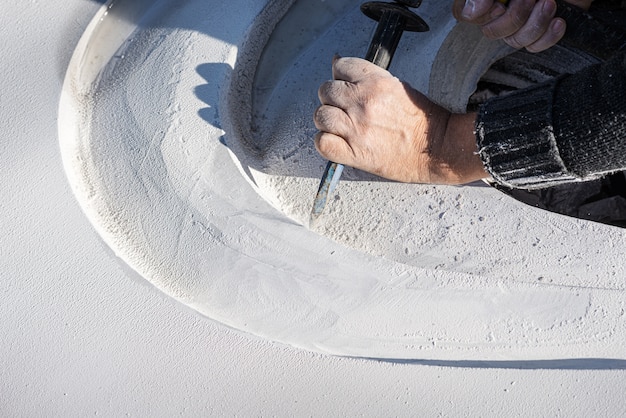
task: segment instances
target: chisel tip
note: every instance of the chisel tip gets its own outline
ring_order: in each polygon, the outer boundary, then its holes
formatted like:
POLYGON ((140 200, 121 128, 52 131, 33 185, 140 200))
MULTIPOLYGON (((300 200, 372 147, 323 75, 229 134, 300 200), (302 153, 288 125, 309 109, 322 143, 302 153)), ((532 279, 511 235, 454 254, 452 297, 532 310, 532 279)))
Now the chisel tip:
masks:
POLYGON ((344 166, 330 161, 327 165, 321 180, 311 213, 309 223, 309 227, 312 228, 323 211, 327 203, 329 195, 333 192, 337 185, 343 171, 344 166))

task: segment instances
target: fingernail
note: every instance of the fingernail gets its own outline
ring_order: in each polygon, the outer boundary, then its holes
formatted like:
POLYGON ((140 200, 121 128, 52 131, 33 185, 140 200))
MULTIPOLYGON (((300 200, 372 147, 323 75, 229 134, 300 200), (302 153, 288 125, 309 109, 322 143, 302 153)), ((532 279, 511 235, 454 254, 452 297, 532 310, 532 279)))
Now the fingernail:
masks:
POLYGON ((555 19, 552 24, 552 29, 554 33, 559 34, 563 33, 566 29, 566 25, 564 21, 561 19, 555 19))
POLYGON ((546 1, 545 1, 542 8, 542 12, 551 16, 555 15, 556 9, 556 3, 552 0, 548 0, 546 1))
POLYGON ((466 19, 470 20, 474 17, 473 16, 475 9, 475 4, 474 0, 466 0, 465 5, 462 11, 462 17, 466 19))

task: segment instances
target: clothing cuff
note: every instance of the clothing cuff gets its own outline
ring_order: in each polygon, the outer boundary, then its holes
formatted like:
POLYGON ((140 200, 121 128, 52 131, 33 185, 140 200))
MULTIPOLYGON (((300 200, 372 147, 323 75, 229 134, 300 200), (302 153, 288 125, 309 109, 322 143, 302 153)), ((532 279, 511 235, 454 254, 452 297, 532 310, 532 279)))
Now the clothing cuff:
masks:
POLYGON ((559 153, 553 130, 552 115, 553 96, 557 79, 505 96, 492 98, 482 105, 477 116, 476 127, 479 154, 487 170, 496 182, 512 188, 537 189, 574 181, 579 179, 567 170, 559 153))

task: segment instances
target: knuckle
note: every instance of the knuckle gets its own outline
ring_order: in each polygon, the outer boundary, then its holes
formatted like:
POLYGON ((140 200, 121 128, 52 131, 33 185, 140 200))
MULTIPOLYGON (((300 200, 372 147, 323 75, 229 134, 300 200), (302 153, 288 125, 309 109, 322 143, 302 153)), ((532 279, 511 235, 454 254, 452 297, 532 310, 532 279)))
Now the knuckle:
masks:
POLYGON ((521 14, 515 13, 513 13, 510 19, 510 25, 512 29, 517 30, 518 30, 523 27, 527 20, 527 16, 521 14))
POLYGON ((489 39, 496 39, 500 38, 500 34, 494 29, 493 25, 486 25, 482 27, 482 32, 485 37, 489 39))
POLYGON ((316 109, 314 116, 315 126, 321 131, 338 135, 346 132, 346 114, 341 110, 335 107, 324 105, 316 109))
POLYGON ((510 46, 516 49, 520 49, 525 47, 526 45, 525 43, 521 42, 520 41, 517 37, 513 36, 512 37, 508 37, 504 39, 505 43, 506 43, 510 46))
POLYGON ((326 131, 328 131, 332 129, 333 122, 333 118, 329 114, 329 108, 326 106, 319 106, 315 112, 314 118, 319 129, 326 131))
POLYGON ((323 121, 323 115, 322 117, 323 110, 323 106, 321 106, 317 108, 314 113, 314 119, 316 122, 320 122, 323 121))
POLYGON ((330 159, 334 156, 335 150, 336 148, 333 143, 328 134, 324 133, 320 133, 316 138, 315 145, 317 150, 321 155, 330 159))
POLYGON ((318 94, 324 105, 328 100, 332 99, 335 94, 335 90, 336 90, 334 86, 335 82, 331 80, 330 80, 321 84, 318 91, 318 94))

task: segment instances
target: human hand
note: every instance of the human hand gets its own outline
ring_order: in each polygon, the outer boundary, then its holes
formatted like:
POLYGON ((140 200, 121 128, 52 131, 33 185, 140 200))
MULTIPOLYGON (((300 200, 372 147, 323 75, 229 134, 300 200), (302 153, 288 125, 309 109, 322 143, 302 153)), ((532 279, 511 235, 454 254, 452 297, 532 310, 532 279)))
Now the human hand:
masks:
POLYGON ((333 80, 322 84, 319 90, 321 105, 316 111, 314 117, 315 125, 321 131, 315 135, 315 146, 322 156, 332 161, 360 169, 396 181, 417 183, 462 184, 488 176, 476 151, 476 141, 473 133, 475 114, 453 114, 435 104, 409 85, 392 76, 389 72, 365 60, 357 58, 336 58, 333 62, 333 80))
MULTIPOLYGON (((508 2, 496 0, 454 0, 453 9, 453 14, 457 20, 476 24, 481 26, 483 34, 489 39, 502 39, 511 46, 518 49, 525 48, 531 52, 538 52, 549 48, 557 43, 565 35, 566 25, 564 20, 555 16, 557 8, 555 0, 509 0, 507 7, 503 4, 508 2)), ((567 2, 586 10, 590 7, 593 0, 572 0, 567 2)))

